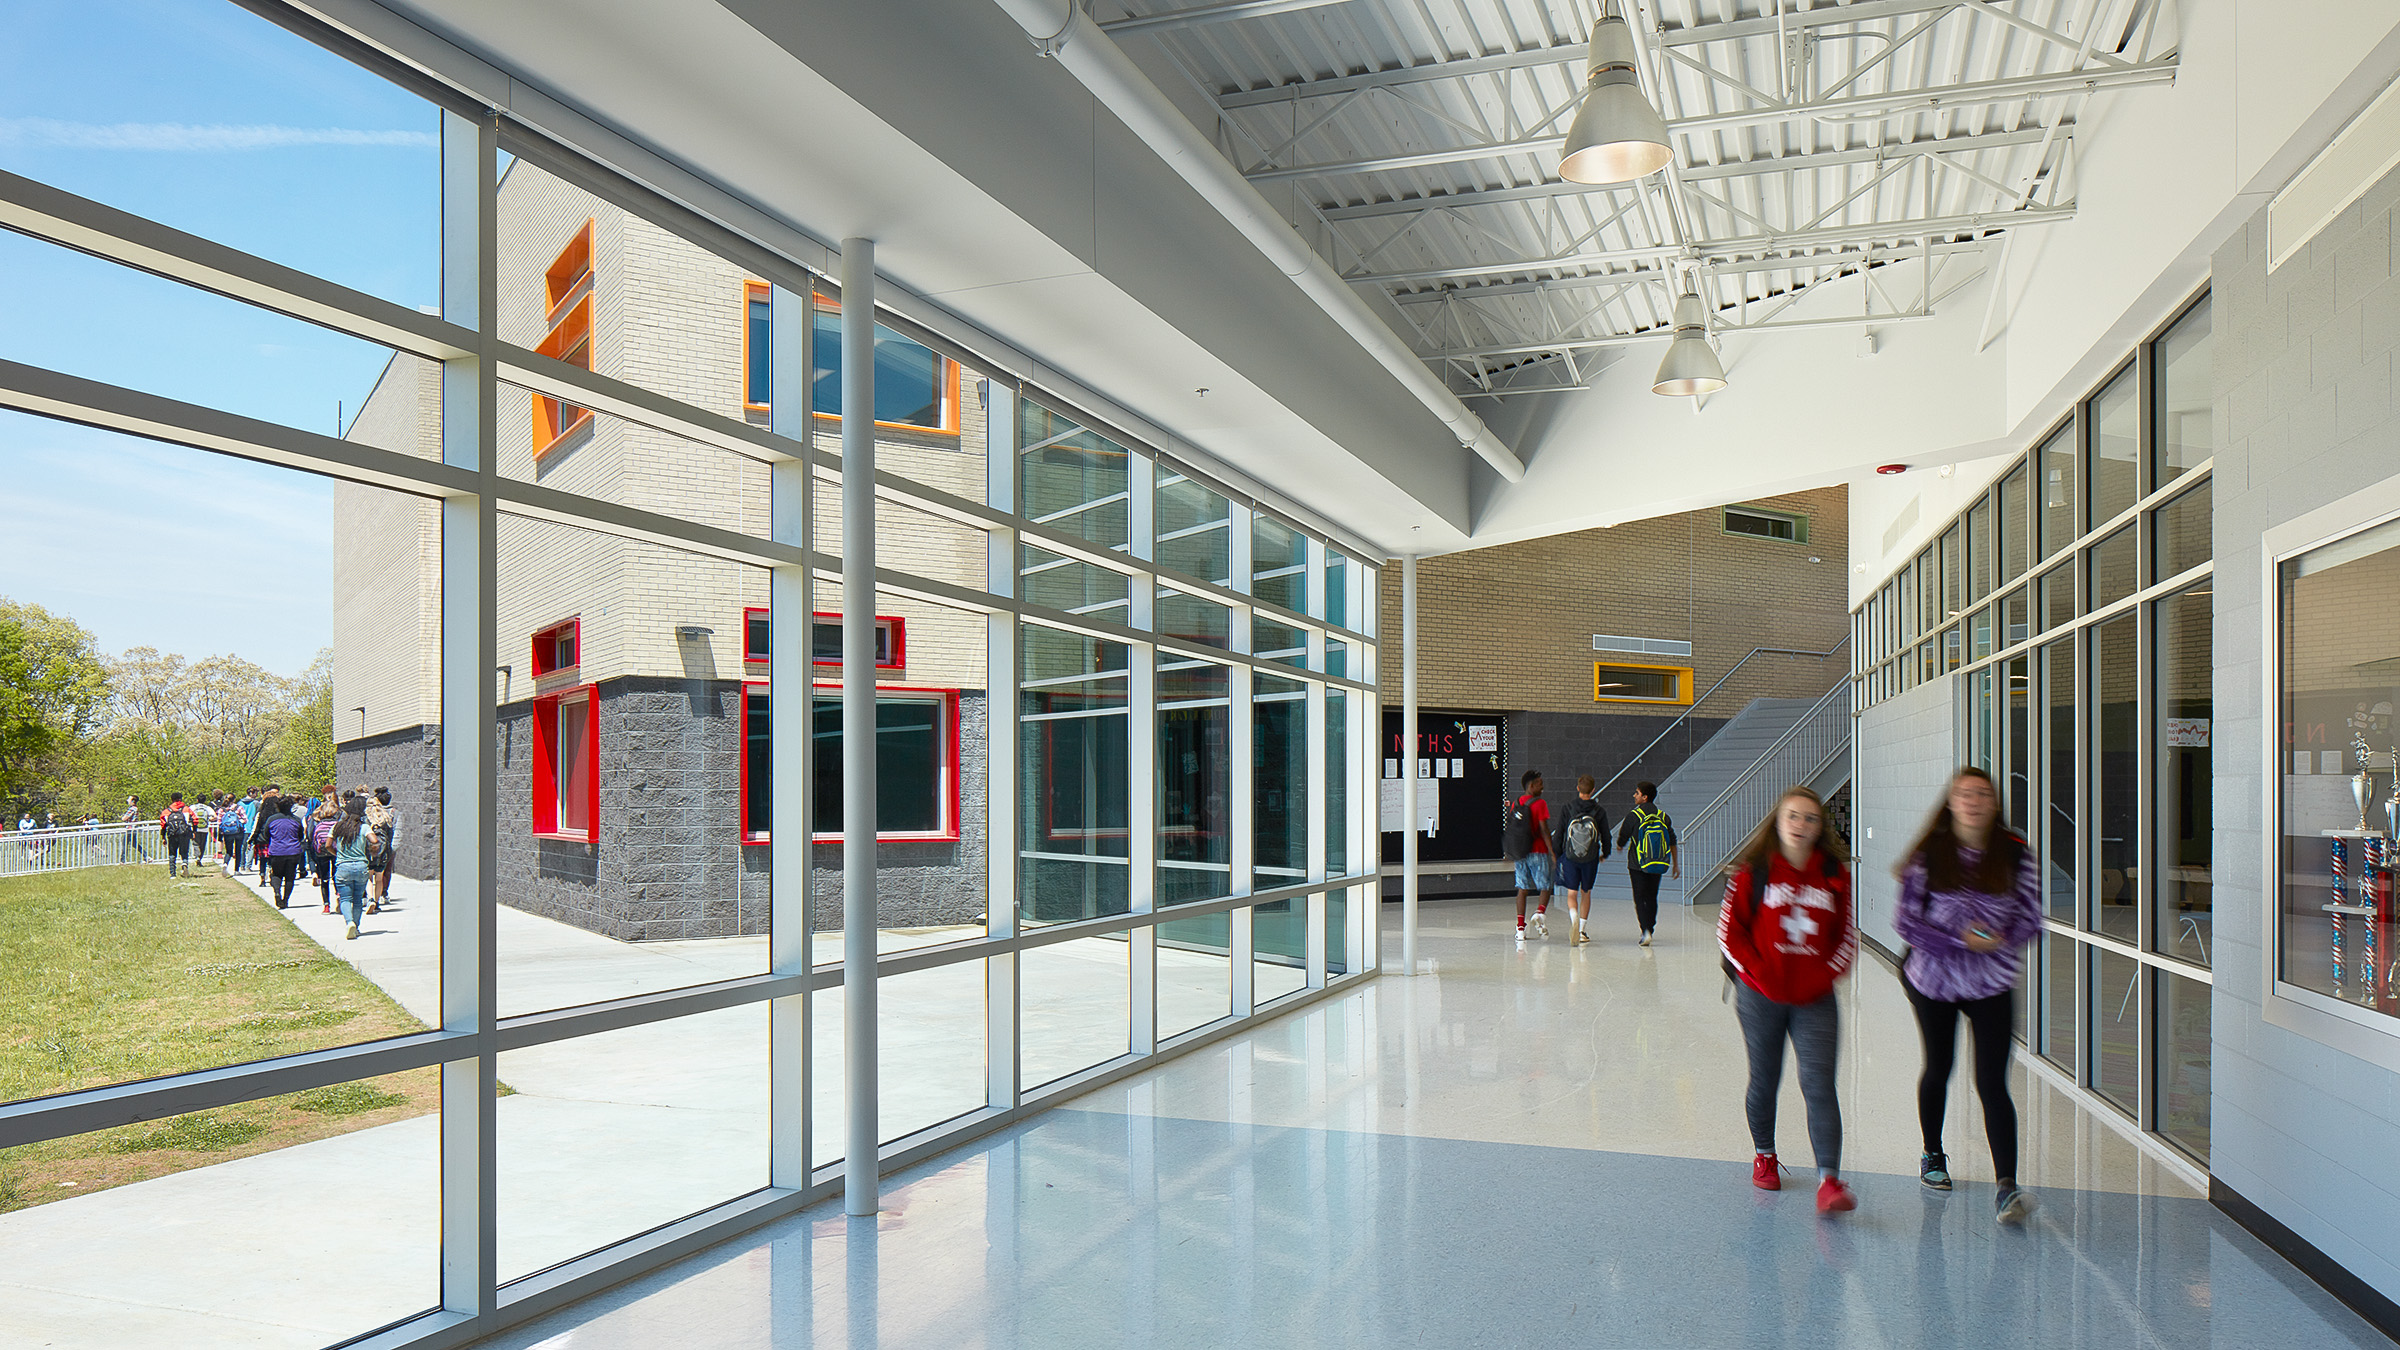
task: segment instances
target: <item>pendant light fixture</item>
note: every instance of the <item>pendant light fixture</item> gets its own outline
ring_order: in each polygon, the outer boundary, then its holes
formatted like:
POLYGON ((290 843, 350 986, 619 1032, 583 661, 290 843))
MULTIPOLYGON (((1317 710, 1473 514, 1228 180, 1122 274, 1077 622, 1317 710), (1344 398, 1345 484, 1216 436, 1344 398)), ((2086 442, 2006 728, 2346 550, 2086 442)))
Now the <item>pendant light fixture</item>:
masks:
POLYGON ((1565 139, 1559 171, 1566 181, 1589 184, 1629 183, 1662 169, 1672 158, 1664 119, 1642 94, 1635 69, 1636 47, 1626 19, 1605 5, 1589 45, 1587 89, 1565 139))
POLYGON ((1653 392, 1665 396, 1684 396, 1714 393, 1725 388, 1728 383, 1719 358, 1707 339, 1707 310, 1695 291, 1688 289, 1677 299, 1674 310, 1674 335, 1654 381, 1653 392))

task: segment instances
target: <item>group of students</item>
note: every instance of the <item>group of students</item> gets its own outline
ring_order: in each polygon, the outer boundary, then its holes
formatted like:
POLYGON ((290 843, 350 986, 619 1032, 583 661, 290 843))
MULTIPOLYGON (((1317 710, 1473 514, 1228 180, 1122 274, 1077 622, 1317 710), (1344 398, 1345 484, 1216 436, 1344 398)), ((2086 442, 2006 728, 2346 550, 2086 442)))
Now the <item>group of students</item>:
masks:
MULTIPOLYGON (((212 833, 228 874, 250 861, 279 909, 287 908, 302 876, 314 874, 324 914, 335 913, 337 902, 346 923, 346 938, 356 940, 364 917, 379 912, 388 897, 395 860, 396 817, 388 788, 342 790, 337 798, 329 785, 318 797, 287 796, 278 783, 234 797, 230 792, 187 803, 179 792, 159 817, 171 875, 195 853, 205 862, 212 833)), ((129 796, 128 814, 137 808, 129 796)))
MULTIPOLYGON (((1922 1133, 1921 1182, 1937 1192, 1953 1189, 1942 1130, 1961 1016, 1973 1031, 1973 1072, 1995 1170, 1997 1219, 2018 1224, 2034 1209, 2034 1197, 2018 1184, 2017 1116, 2007 1081, 2014 987, 2018 984, 2021 951, 2041 927, 2040 877, 2029 845, 1999 822, 1999 800, 1990 775, 1971 766, 1956 771, 1929 822, 1901 861, 1894 925, 1903 942, 1901 981, 1920 1029, 1925 1061, 1916 1092, 1922 1133)), ((1842 1121, 1836 1089, 1839 1019, 1835 985, 1850 969, 1857 952, 1848 852, 1814 791, 1790 787, 1739 854, 1719 912, 1717 935, 1745 1039, 1748 1067, 1746 1109, 1755 1151, 1752 1183, 1763 1191, 1782 1189, 1775 1143, 1776 1105, 1787 1041, 1794 1053, 1820 1179, 1816 1204, 1821 1214, 1852 1210, 1857 1198, 1841 1179, 1842 1121)))
POLYGON ((1607 813, 1594 798, 1597 783, 1588 773, 1576 779, 1576 798, 1553 819, 1543 795, 1544 775, 1530 768, 1522 775, 1522 793, 1511 806, 1503 838, 1503 853, 1514 863, 1517 913, 1516 940, 1522 946, 1528 931, 1527 899, 1539 897, 1531 921, 1536 938, 1548 938, 1547 913, 1554 890, 1566 890, 1570 946, 1587 945, 1590 902, 1600 863, 1618 849, 1625 852, 1642 948, 1653 945, 1662 876, 1680 876, 1676 833, 1666 813, 1655 805, 1656 785, 1646 780, 1635 784, 1633 806, 1619 826, 1612 848, 1607 813))

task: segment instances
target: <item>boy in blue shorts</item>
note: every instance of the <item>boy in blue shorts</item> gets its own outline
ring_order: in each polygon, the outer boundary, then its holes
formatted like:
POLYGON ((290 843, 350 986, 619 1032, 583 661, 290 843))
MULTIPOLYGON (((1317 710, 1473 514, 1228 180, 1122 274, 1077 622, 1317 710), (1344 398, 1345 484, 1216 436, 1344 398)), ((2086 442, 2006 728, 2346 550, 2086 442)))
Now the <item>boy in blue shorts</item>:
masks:
POLYGON ((1512 806, 1504 841, 1505 849, 1515 861, 1517 941, 1523 943, 1526 933, 1526 901, 1529 894, 1538 894, 1541 900, 1533 917, 1536 937, 1547 937, 1546 914, 1552 882, 1552 856, 1549 840, 1549 811, 1542 797, 1543 779, 1539 771, 1528 769, 1523 776, 1524 791, 1512 806))
POLYGON ((1597 783, 1589 774, 1578 777, 1576 784, 1577 797, 1562 812, 1553 842, 1557 888, 1567 893, 1571 946, 1588 944, 1589 895, 1597 879, 1599 863, 1610 854, 1609 829, 1606 813, 1593 798, 1597 783))

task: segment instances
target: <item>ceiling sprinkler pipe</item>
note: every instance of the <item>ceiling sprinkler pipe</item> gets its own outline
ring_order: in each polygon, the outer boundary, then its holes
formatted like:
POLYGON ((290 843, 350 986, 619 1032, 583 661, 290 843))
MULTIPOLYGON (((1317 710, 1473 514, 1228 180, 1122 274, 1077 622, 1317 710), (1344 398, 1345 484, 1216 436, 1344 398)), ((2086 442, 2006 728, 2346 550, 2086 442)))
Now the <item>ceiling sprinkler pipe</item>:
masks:
POLYGON ((1120 49, 1072 0, 996 0, 1044 55, 1057 60, 1115 115, 1446 426, 1457 439, 1511 483, 1523 479, 1523 463, 1366 304, 1120 49))

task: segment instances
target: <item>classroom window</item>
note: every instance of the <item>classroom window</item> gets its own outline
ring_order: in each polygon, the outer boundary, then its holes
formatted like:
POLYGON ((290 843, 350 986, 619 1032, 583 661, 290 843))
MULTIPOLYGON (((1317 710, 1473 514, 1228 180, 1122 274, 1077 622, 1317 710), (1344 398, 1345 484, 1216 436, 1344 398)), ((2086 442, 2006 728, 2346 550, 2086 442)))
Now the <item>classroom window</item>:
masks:
POLYGON ((744 282, 743 401, 746 411, 768 411, 771 399, 771 287, 761 282, 744 282))
POLYGON ((533 675, 537 678, 574 670, 580 664, 580 620, 577 616, 534 633, 531 640, 531 666, 533 675))
POLYGON ((533 822, 536 836, 596 842, 598 815, 598 723, 595 687, 585 687, 535 700, 533 717, 534 755, 533 822))
MULTIPOLYGON (((842 614, 830 612, 817 612, 812 615, 811 638, 811 661, 818 665, 840 665, 842 658, 842 614)), ((877 669, 894 670, 903 668, 906 663, 905 621, 902 617, 878 615, 876 619, 875 646, 875 665, 877 669)))
MULTIPOLYGON (((950 840, 958 838, 959 780, 957 690, 878 690, 876 739, 877 837, 882 840, 950 840)), ((771 757, 771 697, 764 682, 751 682, 742 691, 741 817, 745 842, 764 843, 770 840, 772 784, 771 757)), ((812 835, 818 842, 839 842, 843 830, 842 763, 842 700, 838 690, 820 688, 812 695, 812 835)))
MULTIPOLYGON (((593 224, 588 222, 572 237, 545 273, 545 335, 534 351, 585 370, 591 370, 592 294, 594 287, 591 263, 593 224)), ((559 400, 536 395, 533 401, 533 453, 537 459, 592 421, 590 411, 559 400)))
POLYGON ((1622 701, 1688 704, 1692 697, 1692 669, 1677 667, 1612 665, 1595 663, 1593 669, 1593 697, 1595 702, 1622 701))
MULTIPOLYGON (((952 433, 959 429, 958 412, 959 373, 956 363, 878 323, 874 339, 875 381, 875 421, 880 425, 952 433)), ((819 297, 813 318, 812 411, 819 416, 838 417, 841 412, 842 357, 841 350, 841 314, 838 304, 819 297)))
POLYGON ((1809 536, 1807 516, 1753 507, 1726 507, 1723 511, 1723 529, 1725 533, 1795 542, 1807 542, 1809 536))

